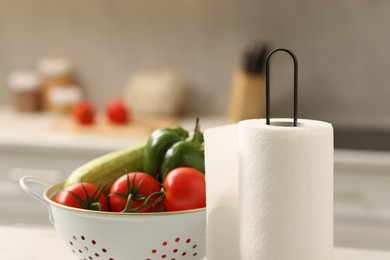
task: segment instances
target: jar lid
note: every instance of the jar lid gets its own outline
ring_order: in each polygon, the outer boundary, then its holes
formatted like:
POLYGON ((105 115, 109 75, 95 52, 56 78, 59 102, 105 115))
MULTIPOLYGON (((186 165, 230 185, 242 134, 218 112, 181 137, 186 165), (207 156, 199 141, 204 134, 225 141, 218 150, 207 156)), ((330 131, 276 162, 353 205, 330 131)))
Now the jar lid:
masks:
POLYGON ((48 95, 50 102, 54 104, 63 105, 70 105, 74 104, 78 102, 82 99, 82 93, 79 87, 78 87, 74 85, 66 85, 68 86, 63 86, 50 89, 48 95))
POLYGON ((50 78, 69 75, 72 72, 73 68, 73 63, 71 59, 66 57, 47 57, 40 59, 37 63, 37 69, 40 74, 44 77, 46 78, 50 78))
POLYGON ((16 91, 31 91, 36 90, 40 88, 41 80, 40 76, 35 72, 33 71, 24 70, 26 71, 15 71, 9 74, 7 81, 10 88, 16 91))

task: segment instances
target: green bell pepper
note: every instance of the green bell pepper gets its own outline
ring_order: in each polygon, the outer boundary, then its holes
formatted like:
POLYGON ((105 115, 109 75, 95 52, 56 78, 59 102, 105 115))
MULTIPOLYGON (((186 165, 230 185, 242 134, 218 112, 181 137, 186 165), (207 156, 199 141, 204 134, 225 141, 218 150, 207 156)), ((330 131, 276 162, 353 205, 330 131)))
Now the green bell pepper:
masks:
POLYGON ((153 176, 161 175, 161 169, 164 159, 164 157, 168 149, 172 147, 176 143, 180 141, 184 140, 188 138, 189 134, 186 130, 180 127, 176 127, 174 128, 160 128, 154 131, 149 138, 147 142, 144 150, 143 163, 144 172, 145 172, 153 176))
POLYGON ((196 169, 204 173, 205 171, 204 156, 204 152, 203 133, 200 131, 199 118, 197 118, 195 128, 193 133, 185 140, 180 141, 176 143, 170 148, 166 152, 163 163, 161 169, 162 179, 163 181, 167 173, 176 168, 181 167, 191 167, 196 169))

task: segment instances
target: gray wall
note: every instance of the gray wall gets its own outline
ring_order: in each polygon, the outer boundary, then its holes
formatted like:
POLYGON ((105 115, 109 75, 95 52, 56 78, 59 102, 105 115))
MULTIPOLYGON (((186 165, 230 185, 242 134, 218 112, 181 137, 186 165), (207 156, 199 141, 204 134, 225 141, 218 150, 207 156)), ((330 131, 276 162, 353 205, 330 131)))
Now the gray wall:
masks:
MULTIPOLYGON (((6 74, 15 69, 32 68, 38 58, 50 55, 68 55, 76 61, 78 79, 85 88, 89 97, 97 103, 104 104, 108 97, 121 94, 129 75, 135 70, 169 68, 177 70, 190 88, 190 99, 186 106, 186 113, 225 113, 228 101, 232 74, 237 67, 244 45, 254 41, 266 41, 274 47, 286 47, 294 51, 298 57, 300 65, 300 117, 324 119, 337 124, 358 125, 367 124, 371 126, 390 127, 389 77, 390 73, 390 36, 388 29, 390 22, 390 2, 383 0, 337 0, 319 1, 299 0, 295 1, 237 0, 74 0, 59 1, 45 0, 26 1, 17 0, 0 0, 0 105, 10 104, 10 94, 5 85, 6 74)), ((272 100, 273 116, 289 116, 291 104, 291 63, 282 54, 275 57, 273 64, 273 85, 272 100)))

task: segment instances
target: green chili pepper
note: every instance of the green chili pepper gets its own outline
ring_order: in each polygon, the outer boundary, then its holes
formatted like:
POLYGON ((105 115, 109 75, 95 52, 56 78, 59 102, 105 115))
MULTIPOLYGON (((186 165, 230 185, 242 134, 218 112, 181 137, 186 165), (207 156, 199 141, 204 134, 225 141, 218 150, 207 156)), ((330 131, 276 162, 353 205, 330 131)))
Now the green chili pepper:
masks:
POLYGON ((161 128, 154 131, 149 138, 146 145, 144 150, 143 167, 145 172, 153 176, 161 175, 161 169, 164 159, 164 157, 168 149, 172 147, 176 143, 183 140, 187 139, 189 135, 187 131, 180 127, 176 127, 174 128, 161 128))
POLYGON ((204 157, 204 151, 203 134, 200 130, 199 119, 197 117, 194 131, 188 139, 177 142, 172 147, 168 149, 165 155, 163 164, 161 169, 162 179, 164 179, 167 173, 176 168, 181 167, 191 167, 197 169, 203 173, 205 172, 204 157))

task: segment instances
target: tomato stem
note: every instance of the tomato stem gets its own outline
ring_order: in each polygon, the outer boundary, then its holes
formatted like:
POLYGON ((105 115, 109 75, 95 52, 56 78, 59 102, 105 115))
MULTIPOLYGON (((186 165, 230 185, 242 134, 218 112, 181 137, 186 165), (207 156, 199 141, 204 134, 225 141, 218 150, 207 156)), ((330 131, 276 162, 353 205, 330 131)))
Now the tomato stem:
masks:
POLYGON ((135 208, 131 208, 132 200, 132 194, 129 194, 129 195, 125 209, 121 212, 138 212, 142 209, 147 207, 150 203, 153 197, 159 195, 159 198, 156 199, 157 203, 154 202, 152 205, 154 207, 156 206, 158 202, 160 202, 163 198, 165 194, 165 191, 161 190, 150 194, 144 201, 141 205, 135 208))
POLYGON ((129 212, 130 209, 132 205, 133 200, 133 196, 135 196, 131 193, 129 193, 127 199, 126 205, 123 211, 121 212, 129 212))
POLYGON ((94 202, 90 204, 90 207, 96 209, 98 211, 103 211, 103 208, 101 203, 99 202, 94 202))
POLYGON ((99 186, 94 193, 93 193, 91 197, 82 181, 81 184, 83 190, 85 194, 85 199, 82 198, 72 191, 66 191, 69 193, 73 196, 83 209, 88 209, 93 210, 102 211, 104 210, 102 205, 99 201, 99 199, 103 193, 103 189, 100 188, 100 184, 99 186))

